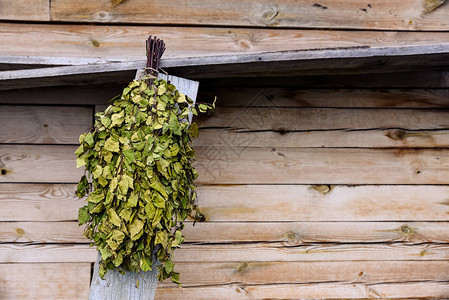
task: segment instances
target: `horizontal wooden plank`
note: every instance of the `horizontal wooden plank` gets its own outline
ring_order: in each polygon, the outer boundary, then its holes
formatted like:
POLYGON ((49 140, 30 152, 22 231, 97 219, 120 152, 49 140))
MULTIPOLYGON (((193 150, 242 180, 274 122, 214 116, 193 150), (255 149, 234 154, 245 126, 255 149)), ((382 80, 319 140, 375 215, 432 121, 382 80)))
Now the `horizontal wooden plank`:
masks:
MULTIPOLYGON (((282 261, 286 262, 337 261, 369 261, 373 260, 382 261, 419 261, 423 260, 430 261, 442 261, 446 262, 449 257, 449 246, 445 244, 421 244, 417 245, 385 244, 319 244, 291 246, 280 243, 253 243, 249 244, 232 244, 220 245, 210 244, 200 245, 184 244, 181 249, 177 249, 174 254, 174 263, 212 262, 249 262, 282 261)), ((21 263, 42 262, 94 262, 97 256, 97 248, 78 244, 12 244, 2 243, 0 247, 0 263, 17 262, 21 263)))
POLYGON ((227 186, 202 186, 198 193, 199 206, 206 219, 212 221, 427 221, 449 221, 449 216, 447 196, 449 191, 447 186, 336 186, 273 185, 231 185, 227 186))
POLYGON ((54 182, 71 183, 76 182, 80 179, 84 172, 83 168, 76 168, 74 151, 76 150, 77 146, 56 145, 0 145, 0 161, 2 170, 7 170, 1 172, 0 178, 0 182, 54 182))
POLYGON ((221 55, 235 53, 250 53, 292 50, 322 49, 346 47, 390 47, 428 45, 435 45, 437 41, 448 41, 449 32, 417 32, 343 31, 258 29, 246 28, 232 28, 149 26, 105 26, 34 24, 13 24, 3 23, 0 29, 0 55, 45 56, 61 56, 61 52, 68 57, 99 57, 106 59, 123 60, 123 52, 129 58, 145 59, 145 41, 150 33, 164 40, 167 46, 165 58, 221 55), (186 40, 190 41, 187 48, 185 43, 186 40))
POLYGON ((212 116, 208 118, 198 120, 197 122, 201 128, 222 128, 246 131, 264 131, 268 130, 287 131, 345 130, 380 129, 398 128, 406 130, 427 129, 449 129, 449 110, 443 109, 362 109, 316 108, 277 107, 272 101, 273 105, 269 107, 217 107, 213 112, 212 116))
POLYGON ((449 180, 449 152, 443 149, 366 149, 344 148, 285 148, 219 147, 212 145, 205 147, 196 147, 196 165, 199 175, 197 182, 204 184, 271 184, 275 183, 328 184, 447 184, 449 180))
POLYGON ((97 251, 95 247, 91 247, 87 244, 39 244, 35 245, 21 244, 0 244, 1 253, 0 256, 0 263, 39 263, 43 262, 52 263, 94 263, 97 256, 97 251))
POLYGON ((194 146, 201 146, 206 147, 213 145, 216 147, 224 146, 237 147, 271 147, 274 145, 281 147, 303 148, 305 147, 340 148, 432 148, 449 147, 449 130, 419 130, 415 131, 399 129, 375 130, 357 130, 353 131, 349 130, 313 131, 289 131, 282 127, 276 129, 265 131, 245 131, 245 129, 217 129, 213 128, 200 130, 199 138, 194 140, 194 146))
POLYGON ((0 0, 0 20, 7 20, 30 21, 50 21, 50 0, 0 0))
MULTIPOLYGON (((288 245, 296 245, 306 243, 366 243, 399 242, 422 243, 449 243, 449 238, 446 233, 449 229, 449 222, 348 222, 253 222, 249 223, 243 222, 206 222, 194 223, 188 220, 183 231, 187 243, 218 243, 223 244, 227 243, 254 242, 276 242, 288 245)), ((51 243, 85 243, 89 241, 83 236, 83 226, 79 227, 77 222, 0 222, 0 239, 4 242, 51 243)), ((22 211, 26 214, 28 208, 25 204, 22 211)))
POLYGON ((289 299, 308 298, 315 299, 330 298, 384 298, 413 299, 417 297, 428 298, 446 298, 449 293, 449 285, 445 282, 405 282, 401 283, 376 284, 346 283, 321 283, 305 284, 301 283, 295 284, 276 284, 246 285, 238 283, 224 285, 189 287, 180 288, 174 287, 158 287, 156 291, 156 299, 196 299, 200 300, 213 299, 289 299))
POLYGON ((90 277, 90 271, 91 267, 90 263, 46 263, 42 264, 0 264, 0 278, 2 299, 8 300, 21 299, 87 299, 89 291, 90 277))
POLYGON ((47 144, 78 144, 79 135, 89 130, 93 122, 93 108, 81 107, 41 106, 22 106, 0 105, 0 143, 32 143, 36 144, 40 143, 47 144))
POLYGON ((377 1, 371 4, 364 1, 326 1, 318 3, 313 3, 309 1, 284 1, 277 3, 273 3, 267 0, 261 1, 194 1, 187 3, 179 0, 168 3, 161 0, 152 2, 149 6, 144 0, 127 2, 119 1, 112 4, 105 0, 94 2, 87 1, 53 0, 51 4, 51 19, 57 21, 86 22, 163 24, 216 25, 278 27, 323 28, 380 29, 413 30, 446 30, 449 24, 446 17, 449 11, 447 7, 442 5, 445 1, 412 1, 405 3, 398 1, 377 1))
MULTIPOLYGON (((0 184, 0 201, 2 208, 0 212, 0 220, 5 221, 58 221, 77 220, 78 210, 83 204, 84 200, 79 198, 75 195, 76 185, 56 184, 0 184)), ((59 226, 61 223, 54 223, 53 226, 59 226)))
POLYGON ((351 74, 303 76, 275 77, 266 77, 224 78, 216 79, 218 78, 202 79, 202 86, 227 88, 232 87, 244 88, 253 87, 271 87, 275 88, 288 87, 309 89, 316 88, 445 88, 449 87, 449 72, 445 71, 427 71, 423 70, 419 71, 401 72, 396 70, 388 73, 351 74))
POLYGON ((218 97, 217 106, 229 106, 288 107, 320 107, 361 108, 449 108, 449 89, 334 89, 310 89, 263 87, 255 88, 233 87, 221 87, 213 88, 206 85, 201 92, 200 96, 213 99, 214 96, 218 97))
POLYGON ((90 85, 76 86, 71 86, 69 93, 66 86, 61 87, 61 86, 37 88, 31 88, 15 90, 8 90, 0 91, 0 103, 5 104, 28 104, 32 105, 39 104, 64 105, 106 105, 110 99, 120 94, 127 83, 123 82, 107 86, 94 86, 90 85))
MULTIPOLYGON (((341 148, 278 148, 218 147, 213 145, 206 147, 196 147, 197 160, 195 164, 200 175, 196 183, 209 184, 261 183, 340 184, 447 184, 449 179, 449 153, 443 149, 363 149, 341 148)), ((41 182, 64 183, 77 182, 83 173, 82 168, 76 168, 74 156, 75 146, 1 145, 0 150, 1 162, 4 170, 0 178, 0 182, 41 182), (41 176, 44 171, 45 177, 41 176)))
MULTIPOLYGON (((316 222, 337 221, 341 222, 354 221, 449 221, 447 210, 447 196, 449 192, 449 186, 343 186, 251 185, 227 185, 223 186, 200 186, 198 190, 198 204, 207 221, 217 222, 266 221, 312 221, 316 222)), ((5 221, 59 221, 76 220, 78 208, 83 205, 83 201, 74 195, 75 185, 0 184, 0 199, 1 203, 0 220, 5 221)), ((372 223, 349 231, 350 224, 335 225, 335 236, 351 240, 351 234, 355 235, 356 240, 366 234, 368 239, 374 237, 383 241, 391 239, 421 241, 446 239, 438 234, 438 229, 448 225, 442 224, 429 227, 422 225, 408 225, 412 230, 404 232, 400 226, 409 224, 377 226, 372 223), (348 230, 348 235, 344 234, 348 230)), ((283 225, 272 232, 278 242, 281 236, 308 241, 319 241, 333 238, 325 234, 333 224, 322 225, 312 223, 303 229, 302 225, 283 225), (317 226, 317 233, 316 240, 313 236, 313 226, 317 226)), ((221 225, 214 225, 225 237, 216 236, 219 242, 235 234, 237 239, 247 240, 248 236, 242 228, 245 224, 228 226, 238 226, 232 231, 219 230, 221 225)), ((192 241, 206 241, 192 229, 188 231, 195 236, 192 241)), ((206 227, 204 232, 209 232, 207 240, 214 240, 206 227)), ((266 229, 262 225, 258 225, 261 232, 266 229)), ((273 223, 266 228, 276 227, 273 223)), ((196 223, 197 226, 209 226, 196 223)), ((255 235, 256 242, 260 235, 255 235)), ((13 234, 16 229, 11 229, 13 234)))
MULTIPOLYGON (((78 226, 78 222, 74 221, 58 222, 3 222, 0 223, 0 239, 4 242, 10 242, 43 243, 41 244, 50 243, 87 243, 90 241, 83 236, 83 232, 84 226, 78 226)), ((22 211, 26 214, 29 208, 27 204, 24 204, 22 211)), ((2 206, 4 201, 0 200, 2 204, 2 206)), ((59 215, 56 212, 55 215, 59 215)))
MULTIPOLYGON (((332 282, 351 283, 355 282, 364 283, 375 283, 419 281, 448 281, 448 276, 449 263, 438 261, 385 261, 381 263, 378 261, 326 262, 243 262, 237 263, 203 263, 199 262, 189 263, 177 263, 174 269, 181 273, 180 280, 184 287, 204 285, 218 285, 238 282, 244 284, 266 284, 275 283, 279 284, 292 283, 309 283, 332 282)), ((161 287, 173 285, 168 283, 161 283, 161 287)))

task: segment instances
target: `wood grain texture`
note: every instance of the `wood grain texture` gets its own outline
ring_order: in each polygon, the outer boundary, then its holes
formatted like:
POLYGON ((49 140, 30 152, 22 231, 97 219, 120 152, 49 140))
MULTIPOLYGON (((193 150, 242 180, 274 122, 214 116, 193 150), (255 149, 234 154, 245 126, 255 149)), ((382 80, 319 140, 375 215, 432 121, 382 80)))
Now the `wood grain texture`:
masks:
MULTIPOLYGON (((243 262, 236 263, 225 262, 219 263, 178 263, 174 269, 181 273, 180 279, 184 287, 206 285, 218 285, 234 283, 253 284, 317 283, 328 282, 336 282, 383 283, 431 281, 448 281, 448 273, 449 263, 438 261, 387 261, 381 262, 377 261, 305 262, 243 262)), ((160 287, 170 286, 170 283, 162 283, 160 287)))
POLYGON ((0 105, 0 143, 17 143, 48 144, 79 144, 78 139, 79 135, 87 131, 92 125, 93 121, 93 109, 85 107, 37 106, 22 106, 0 105))
POLYGON ((51 2, 52 20, 61 21, 85 22, 124 23, 177 24, 202 25, 220 25, 278 27, 329 28, 377 29, 418 30, 446 30, 449 24, 446 17, 449 11, 447 7, 442 5, 445 1, 424 1, 416 0, 405 3, 398 1, 377 1, 373 3, 361 0, 355 1, 342 0, 338 1, 322 1, 318 3, 311 1, 285 1, 273 3, 267 0, 251 1, 191 1, 187 3, 179 0, 167 2, 161 0, 150 3, 143 0, 109 2, 105 0, 94 2, 86 1, 55 0, 51 2))
POLYGON ((227 186, 202 186, 198 192, 199 206, 207 221, 405 221, 449 221, 448 197, 449 191, 447 186, 394 186, 390 185, 374 186, 335 186, 330 189, 326 186, 284 185, 231 185, 227 186))
POLYGON ((145 59, 145 41, 149 33, 163 39, 167 46, 167 51, 164 55, 165 58, 220 55, 236 53, 252 53, 272 51, 319 49, 325 49, 343 47, 372 47, 434 45, 443 41, 449 41, 449 33, 443 32, 411 32, 349 31, 291 30, 238 28, 182 27, 122 26, 57 25, 37 24, 13 24, 3 23, 0 29, 0 55, 22 55, 39 56, 45 53, 46 56, 61 56, 61 52, 67 57, 97 57, 113 59, 125 56, 129 58, 145 59), (189 47, 185 47, 185 41, 189 41, 189 47))
POLYGON ((78 146, 69 146, 61 145, 57 146, 51 145, 0 145, 0 164, 2 169, 6 170, 6 174, 0 176, 0 182, 54 182, 71 183, 78 182, 82 175, 84 170, 76 167, 74 152, 78 146))
MULTIPOLYGON (((297 262, 330 261, 440 261, 443 265, 449 259, 449 245, 430 244, 410 245, 393 244, 389 245, 383 244, 317 244, 292 246, 279 243, 253 243, 249 244, 225 245, 197 245, 185 244, 174 253, 174 263, 192 263, 243 262, 297 262)), ((76 262, 95 262, 97 255, 96 247, 90 247, 86 244, 82 245, 78 244, 39 244, 35 245, 21 244, 5 244, 0 244, 0 263, 16 263, 65 262, 69 263, 76 262)))
MULTIPOLYGON (((48 243, 52 244, 57 243, 89 243, 89 240, 83 236, 83 226, 78 226, 78 222, 74 221, 56 222, 4 222, 0 222, 0 239, 2 242, 19 243, 39 243, 44 244, 48 243)), ((24 204, 23 212, 27 210, 27 208, 24 204)), ((3 203, 2 199, 0 203, 3 203)))
MULTIPOLYGON (((269 185, 233 185, 229 186, 200 186, 198 192, 200 209, 208 221, 223 221, 228 222, 237 221, 343 221, 448 221, 447 206, 447 197, 449 191, 447 186, 336 186, 269 185)), ((0 184, 0 199, 2 207, 0 217, 1 221, 59 221, 76 220, 78 208, 82 206, 84 199, 79 199, 74 195, 75 185, 0 184)), ((387 229, 394 232, 387 234, 400 238, 399 226, 387 229)), ((293 234, 302 236, 301 226, 293 234)), ((418 239, 422 231, 412 226, 419 233, 413 237, 418 239)), ((283 235, 289 232, 279 227, 283 235)), ((369 233, 383 235, 381 226, 380 233, 369 233)), ((313 234, 309 232, 306 236, 313 234)))
MULTIPOLYGON (((261 148, 208 146, 195 148, 197 160, 195 164, 200 175, 197 182, 203 184, 253 184, 260 183, 269 184, 278 183, 317 184, 449 184, 449 154, 443 149, 387 149, 319 148, 261 148)), ((42 146, 28 145, 24 146, 8 145, 1 145, 0 150, 0 162, 5 174, 0 176, 0 182, 19 182, 76 183, 82 175, 82 168, 76 168, 73 154, 76 148, 72 146, 42 146), (41 173, 45 172, 46 176, 42 178, 41 173)))
MULTIPOLYGON (((76 185, 56 184, 6 184, 0 184, 0 201, 2 208, 0 211, 0 220, 5 221, 58 221, 77 220, 79 207, 83 206, 84 199, 80 199, 75 195, 76 185)), ((59 223, 54 223, 53 226, 57 227, 59 223)))
POLYGON ((330 108, 334 107, 343 108, 449 108, 449 89, 334 89, 307 89, 270 87, 248 88, 238 88, 234 87, 220 88, 209 87, 206 85, 200 95, 205 98, 212 98, 216 95, 219 100, 216 106, 231 106, 244 107, 248 106, 269 107, 325 107, 330 108))
POLYGON ((282 127, 276 129, 265 131, 245 131, 245 129, 218 129, 212 128, 200 130, 199 138, 194 140, 194 146, 201 146, 206 147, 213 145, 216 147, 224 146, 237 147, 246 147, 250 145, 253 147, 280 147, 303 148, 307 147, 318 148, 336 148, 340 147, 347 148, 430 148, 449 147, 449 130, 419 130, 415 131, 411 130, 396 129, 376 130, 354 130, 304 131, 289 131, 282 127))
POLYGON ((416 299, 416 297, 429 298, 446 298, 449 294, 449 287, 447 282, 440 282, 410 282, 381 284, 347 283, 321 283, 305 284, 301 283, 293 284, 273 284, 247 285, 239 283, 234 283, 223 285, 189 287, 185 287, 181 289, 176 287, 159 287, 156 291, 156 299, 195 299, 204 300, 213 298, 214 299, 289 299, 308 298, 312 299, 333 298, 387 298, 410 299, 416 299))
POLYGON ((25 89, 0 91, 0 103, 5 104, 22 104, 33 105, 40 104, 63 105, 106 105, 112 98, 121 93, 127 82, 116 83, 106 86, 95 86, 91 85, 75 86, 70 86, 70 93, 67 93, 67 86, 61 86, 38 88, 29 88, 25 89))
POLYGON ((196 147, 196 165, 199 175, 197 182, 204 184, 277 184, 281 183, 322 184, 447 184, 449 176, 449 153, 442 149, 367 149, 345 148, 282 148, 219 147, 218 146, 196 147))
POLYGON ((0 264, 0 293, 5 300, 26 299, 87 299, 89 289, 90 273, 91 266, 90 263, 46 263, 42 264, 0 264))
POLYGON ((443 109, 399 109, 345 109, 323 108, 298 108, 294 107, 290 108, 280 107, 272 102, 273 105, 269 107, 217 107, 209 118, 199 119, 197 122, 200 128, 224 128, 233 130, 252 131, 264 131, 268 130, 289 131, 295 131, 340 130, 386 129, 395 128, 416 130, 443 129, 449 129, 449 110, 443 109))
MULTIPOLYGON (((363 221, 355 223, 351 222, 257 222, 206 222, 194 223, 188 220, 183 231, 187 243, 211 243, 228 244, 246 242, 276 242, 288 246, 301 245, 307 243, 385 243, 395 242, 418 243, 449 243, 449 238, 446 233, 449 229, 449 222, 375 222, 363 221)), ((83 236, 83 227, 78 226, 77 221, 63 222, 35 222, 31 221, 23 222, 0 222, 0 240, 7 243, 85 243, 89 241, 83 236)), ((28 209, 24 207, 24 212, 28 209)))
MULTIPOLYGON (((300 245, 306 243, 319 243, 323 242, 344 243, 368 243, 397 242, 426 243, 430 242, 441 243, 447 243, 449 239, 446 233, 449 226, 448 222, 371 222, 367 221, 355 222, 328 222, 322 221, 302 222, 214 222, 209 221, 197 223, 187 222, 183 232, 186 237, 186 242, 201 243, 215 243, 262 242, 279 242, 288 245, 300 245)), ((7 237, 15 238, 10 232, 7 237)))
POLYGON ((0 0, 0 20, 7 20, 30 21, 50 21, 50 0, 0 0))

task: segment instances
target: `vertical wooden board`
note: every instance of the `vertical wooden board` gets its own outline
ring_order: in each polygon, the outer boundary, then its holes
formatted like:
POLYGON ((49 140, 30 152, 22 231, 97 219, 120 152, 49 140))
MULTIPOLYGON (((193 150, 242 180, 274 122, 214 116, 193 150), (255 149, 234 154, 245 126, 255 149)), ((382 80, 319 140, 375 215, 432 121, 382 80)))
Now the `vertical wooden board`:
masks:
POLYGON ((79 135, 89 130, 92 125, 93 112, 92 108, 82 107, 40 106, 20 106, 0 105, 0 143, 16 143, 49 144, 79 144, 78 139, 79 135))
POLYGON ((33 299, 87 299, 89 287, 91 263, 49 263, 39 264, 0 264, 0 294, 2 300, 33 299))
MULTIPOLYGON (((76 185, 66 184, 0 184, 0 201, 2 209, 0 211, 0 220, 5 221, 48 221, 52 222, 57 221, 77 220, 78 208, 83 205, 84 199, 80 199, 75 195, 76 185)), ((53 224, 57 226, 58 222, 53 224)))
POLYGON ((110 2, 106 0, 93 2, 89 1, 52 0, 52 20, 67 21, 135 23, 170 24, 254 26, 320 28, 390 29, 407 30, 445 30, 449 24, 446 18, 448 11, 446 6, 441 6, 445 1, 423 1, 417 0, 405 2, 397 1, 379 0, 373 3, 360 0, 321 1, 319 2, 286 0, 274 3, 268 0, 248 1, 202 1, 198 0, 186 2, 179 0, 175 0, 168 2, 162 0, 154 1, 150 5, 144 0, 110 2), (152 18, 147 18, 148 14, 152 14, 152 18))
POLYGON ((76 157, 74 153, 78 146, 54 145, 0 145, 0 168, 2 169, 0 177, 0 183, 7 182, 16 182, 20 183, 27 182, 32 182, 71 183, 78 182, 84 172, 83 168, 76 168, 76 157))
POLYGON ((7 20, 30 21, 50 21, 50 0, 0 0, 0 20, 7 20))

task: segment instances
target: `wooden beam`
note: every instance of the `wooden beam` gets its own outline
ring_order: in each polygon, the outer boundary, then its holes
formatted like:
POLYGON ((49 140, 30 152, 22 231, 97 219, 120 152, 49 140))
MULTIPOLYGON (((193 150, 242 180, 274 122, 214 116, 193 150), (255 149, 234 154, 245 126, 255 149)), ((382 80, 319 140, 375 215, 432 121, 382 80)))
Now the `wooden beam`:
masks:
MULTIPOLYGON (((205 147, 197 147, 195 166, 200 174, 197 183, 206 184, 275 184, 287 183, 306 184, 449 184, 449 153, 444 149, 396 149, 332 148, 285 148, 269 147, 265 148, 221 146, 210 145, 205 147)), ((8 157, 2 160, 2 172, 0 176, 0 182, 9 182, 24 183, 28 182, 57 183, 76 183, 83 174, 82 168, 76 168, 73 154, 77 147, 73 146, 1 145, 0 150, 0 157, 8 157), (41 175, 43 171, 46 175, 44 179, 41 175)))
POLYGON ((163 57, 172 58, 210 56, 219 56, 229 54, 273 52, 279 51, 321 49, 351 47, 367 47, 372 48, 431 45, 448 41, 449 32, 416 32, 374 31, 302 30, 237 28, 226 28, 171 26, 120 26, 31 24, 3 23, 0 29, 0 55, 27 56, 48 56, 87 57, 123 61, 124 54, 129 59, 145 60, 145 42, 149 34, 155 35, 164 40, 167 45, 167 50, 163 57))
POLYGON ((0 0, 0 20, 6 20, 29 21, 50 21, 50 0, 0 0))
MULTIPOLYGON (((430 221, 449 221, 447 196, 449 192, 449 186, 429 185, 414 186, 404 185, 389 185, 379 186, 373 185, 357 186, 307 185, 272 185, 203 185, 198 188, 198 206, 208 222, 303 222, 348 222, 387 221, 391 222, 430 221)), ((77 185, 43 184, 1 184, 0 200, 1 204, 0 217, 2 221, 22 222, 45 221, 49 222, 62 221, 76 221, 78 209, 83 205, 83 199, 78 199, 74 194, 77 185)), ((427 229, 416 226, 408 225, 412 228, 408 236, 399 226, 389 227, 387 236, 393 236, 397 238, 425 240, 427 229)), ((281 236, 287 235, 288 231, 293 231, 292 239, 301 238, 303 233, 300 227, 296 228, 292 227, 280 227, 281 236)), ((368 236, 383 234, 384 227, 374 227, 368 236)), ((199 237, 192 227, 193 241, 208 242, 203 238, 199 237)), ((17 238, 17 232, 14 228, 10 233, 10 238, 17 238)), ((214 236, 207 236, 212 241, 216 239, 221 240, 220 235, 214 236)), ((307 241, 313 233, 305 233, 307 241)), ((223 232, 223 240, 228 235, 223 232)), ((436 233, 429 233, 431 237, 436 233)))
MULTIPOLYGON (((449 253, 449 245, 431 244, 408 245, 400 244, 330 244, 288 245, 281 243, 248 243, 246 244, 229 244, 221 245, 209 244, 199 245, 185 244, 174 252, 173 259, 175 263, 208 263, 234 262, 238 263, 244 262, 269 262, 273 261, 280 262, 349 261, 439 261, 443 263, 447 262, 447 257, 449 253)), ((95 262, 97 255, 96 247, 91 247, 87 244, 76 244, 72 245, 62 244, 45 244, 41 245, 25 244, 15 244, 1 243, 0 248, 0 263, 39 263, 43 262, 54 263, 64 262, 68 263, 95 262)))
MULTIPOLYGON (((335 49, 300 50, 251 54, 177 58, 167 58, 161 60, 161 67, 171 73, 180 76, 191 78, 206 78, 223 77, 316 75, 334 73, 340 74, 355 73, 374 73, 394 71, 399 69, 404 72, 421 68, 428 70, 449 68, 449 44, 390 47, 376 48, 362 47, 335 49)), ((78 84, 91 81, 96 82, 100 80, 116 81, 122 79, 131 71, 143 67, 145 62, 140 61, 120 62, 72 66, 64 66, 49 68, 6 71, 0 72, 1 89, 10 89, 68 84, 78 84), (98 78, 100 73, 104 78, 98 78)))
POLYGON ((181 0, 176 0, 168 2, 161 0, 153 1, 150 5, 145 0, 112 2, 105 0, 92 2, 87 0, 78 1, 62 0, 52 0, 51 5, 51 16, 54 21, 120 23, 159 24, 242 26, 321 28, 381 29, 412 30, 447 30, 449 23, 446 17, 449 12, 448 6, 443 5, 445 1, 423 1, 415 0, 406 2, 396 1, 377 1, 373 3, 360 0, 322 1, 315 3, 311 1, 295 1, 291 0, 274 3, 268 0, 250 1, 191 1, 187 3, 181 0))
POLYGON ((79 135, 89 130, 93 122, 93 109, 88 107, 26 106, 0 105, 0 143, 17 143, 50 144, 79 144, 78 139, 79 135))
POLYGON ((232 283, 224 285, 185 287, 181 289, 176 287, 161 287, 157 289, 156 294, 157 299, 215 299, 219 300, 236 299, 264 299, 271 298, 286 299, 309 298, 313 299, 332 298, 381 298, 416 299, 416 297, 429 298, 445 298, 449 293, 449 287, 446 282, 410 282, 366 284, 362 283, 318 283, 306 284, 302 283, 290 284, 271 284, 249 285, 238 283, 232 283))
MULTIPOLYGON (((222 222, 196 222, 194 226, 192 221, 187 221, 183 233, 186 238, 186 243, 211 243, 224 244, 256 242, 276 242, 291 246, 307 243, 388 243, 396 242, 413 243, 449 243, 449 238, 446 233, 449 229, 449 222, 391 222, 385 221, 379 222, 361 221, 356 223, 352 222, 328 222, 324 221, 298 222, 251 222, 251 227, 245 222, 234 222, 230 221, 222 222)), ((5 243, 47 243, 54 244, 86 243, 87 239, 83 235, 83 228, 75 221, 61 222, 43 221, 39 222, 31 221, 0 222, 0 239, 5 243)), ((26 213, 30 208, 24 205, 22 210, 26 213)), ((8 209, 9 204, 5 203, 4 208, 8 209)), ((53 208, 60 210, 62 206, 53 208)))
POLYGON ((1 285, 2 299, 8 300, 23 299, 87 299, 89 287, 91 263, 45 263, 41 264, 37 264, 0 264, 0 281, 1 285))

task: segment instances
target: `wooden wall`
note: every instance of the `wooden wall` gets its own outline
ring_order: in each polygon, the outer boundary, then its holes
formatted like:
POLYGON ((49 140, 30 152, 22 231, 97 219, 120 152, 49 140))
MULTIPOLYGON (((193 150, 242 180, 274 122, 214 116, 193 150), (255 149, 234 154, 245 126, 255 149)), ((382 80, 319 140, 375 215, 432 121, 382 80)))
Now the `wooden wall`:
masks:
MULTIPOLYGON (((186 226, 186 244, 175 254, 176 268, 180 273, 184 288, 180 289, 169 283, 158 284, 157 299, 366 298, 449 297, 449 151, 449 85, 437 89, 411 88, 394 88, 395 83, 386 76, 384 81, 361 88, 348 81, 345 87, 335 88, 337 79, 328 81, 319 88, 302 88, 300 81, 283 87, 275 80, 241 88, 241 81, 206 82, 200 86, 201 98, 218 95, 220 105, 212 115, 198 120, 201 128, 200 138, 196 141, 200 208, 207 221, 186 226)), ((95 109, 99 109, 120 89, 117 87, 67 87, 0 92, 0 192, 0 293, 3 299, 85 299, 88 293, 91 265, 96 256, 76 222, 78 208, 83 204, 73 193, 82 171, 75 168, 74 156, 78 135, 91 127, 95 109)))
MULTIPOLYGON (((449 297, 449 151, 449 71, 443 68, 378 74, 382 69, 371 68, 356 75, 339 75, 201 80, 200 89, 203 100, 218 95, 220 105, 211 117, 200 119, 201 135, 196 142, 200 208, 207 221, 186 227, 187 242, 175 257, 184 287, 179 289, 167 283, 159 284, 156 299, 366 298, 449 297)), ((170 1, 118 0, 0 0, 0 70, 25 67, 10 64, 6 56, 84 57, 117 60, 143 59, 147 35, 155 35, 167 42, 165 57, 204 56, 275 51, 362 47, 368 48, 449 44, 449 6, 445 0, 313 0, 170 1)), ((0 299, 86 299, 95 250, 89 248, 76 221, 77 209, 83 204, 73 194, 82 171, 75 169, 74 157, 78 136, 92 125, 94 112, 102 107, 125 83, 100 87, 87 85, 0 91, 0 299)))

